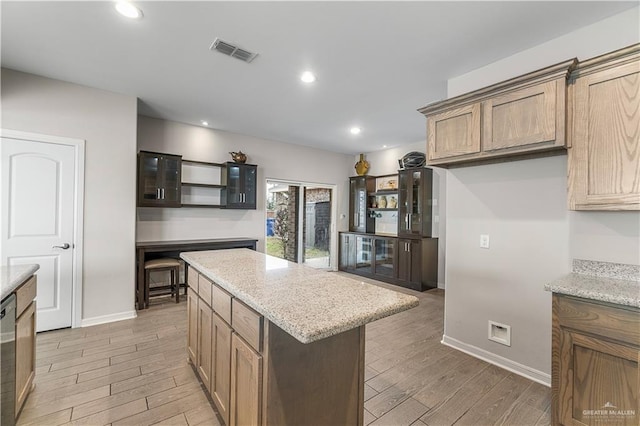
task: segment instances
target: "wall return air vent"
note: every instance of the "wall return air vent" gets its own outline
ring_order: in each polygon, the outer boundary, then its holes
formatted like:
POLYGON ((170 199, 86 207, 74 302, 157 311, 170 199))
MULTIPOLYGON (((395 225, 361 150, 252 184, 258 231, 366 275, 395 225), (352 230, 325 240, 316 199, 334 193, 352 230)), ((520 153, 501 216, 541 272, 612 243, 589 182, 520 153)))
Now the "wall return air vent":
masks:
POLYGON ((222 40, 217 37, 210 46, 210 50, 217 51, 224 54, 241 60, 249 63, 258 56, 258 53, 253 53, 238 47, 222 40))

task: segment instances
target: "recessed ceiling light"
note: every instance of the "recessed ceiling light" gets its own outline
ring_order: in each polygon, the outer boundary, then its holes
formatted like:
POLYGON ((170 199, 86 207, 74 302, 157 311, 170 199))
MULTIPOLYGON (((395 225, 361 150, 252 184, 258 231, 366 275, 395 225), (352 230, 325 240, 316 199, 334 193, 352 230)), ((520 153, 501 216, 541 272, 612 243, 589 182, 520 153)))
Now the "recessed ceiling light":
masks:
POLYGON ((387 145, 383 145, 383 148, 387 148, 387 145))
POLYGON ((309 71, 306 71, 301 74, 300 79, 303 82, 308 83, 312 83, 316 81, 316 77, 313 73, 309 71))
POLYGON ((207 126, 210 124, 206 121, 202 120, 201 123, 203 126, 207 126))
POLYGON ((128 18, 135 19, 141 19, 143 16, 141 9, 140 9, 128 1, 118 1, 115 6, 116 10, 122 15, 128 18))
POLYGON ((361 132, 361 128, 359 127, 353 127, 350 129, 350 133, 354 135, 360 134, 361 132))

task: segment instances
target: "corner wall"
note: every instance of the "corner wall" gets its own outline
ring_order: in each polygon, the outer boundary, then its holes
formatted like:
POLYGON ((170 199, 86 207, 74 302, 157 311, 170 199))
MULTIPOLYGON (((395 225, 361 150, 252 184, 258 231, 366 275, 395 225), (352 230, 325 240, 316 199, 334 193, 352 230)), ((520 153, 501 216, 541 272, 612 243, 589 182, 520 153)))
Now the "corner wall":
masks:
MULTIPOLYGON (((495 363, 543 383, 549 384, 551 368, 551 294, 543 290, 543 284, 570 272, 573 258, 640 264, 640 212, 569 212, 567 206, 567 156, 553 157, 447 170, 447 258, 444 343, 495 363), (507 347, 488 340, 488 319, 512 326, 511 346, 507 347), (479 234, 490 234, 490 250, 479 248, 479 234)), ((639 11, 637 7, 448 81, 448 96, 452 97, 574 57, 583 60, 636 43, 640 35, 639 11)))
POLYGON ((83 284, 82 324, 106 322, 134 317, 135 228, 136 136, 137 102, 135 97, 123 95, 2 68, 2 106, 2 128, 85 140, 85 166, 83 284))

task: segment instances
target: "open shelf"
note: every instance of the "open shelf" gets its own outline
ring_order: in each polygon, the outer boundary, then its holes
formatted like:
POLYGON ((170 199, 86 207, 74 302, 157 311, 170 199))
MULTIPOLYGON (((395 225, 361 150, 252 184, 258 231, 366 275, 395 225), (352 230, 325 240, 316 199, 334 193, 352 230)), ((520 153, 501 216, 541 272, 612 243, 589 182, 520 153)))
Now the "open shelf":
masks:
POLYGON ((396 208, 368 208, 368 210, 375 211, 396 211, 398 210, 397 206, 396 208))
POLYGON ((367 194, 370 196, 376 196, 389 195, 393 195, 398 193, 398 189, 386 189, 384 190, 379 190, 375 192, 371 192, 367 194))
POLYGON ((226 167, 226 163, 219 163, 207 162, 192 160, 182 159, 182 162, 185 163, 195 164, 207 166, 220 167, 226 167))
POLYGON ((207 204, 188 204, 182 203, 181 206, 182 207, 204 208, 225 208, 221 205, 207 204))
POLYGON ((226 185, 214 184, 193 183, 185 182, 180 183, 184 186, 196 187, 209 188, 226 188, 226 185))

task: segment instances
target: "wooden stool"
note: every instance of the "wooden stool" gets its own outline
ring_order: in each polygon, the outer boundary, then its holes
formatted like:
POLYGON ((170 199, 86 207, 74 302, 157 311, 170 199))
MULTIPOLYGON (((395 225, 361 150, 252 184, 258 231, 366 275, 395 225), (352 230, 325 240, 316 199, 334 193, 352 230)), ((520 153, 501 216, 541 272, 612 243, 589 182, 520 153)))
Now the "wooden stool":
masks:
POLYGON ((145 286, 144 293, 145 304, 148 308, 149 303, 150 281, 150 272, 170 271, 171 275, 171 294, 173 295, 175 290, 175 302, 179 304, 179 289, 180 285, 178 280, 180 265, 180 261, 172 258, 163 258, 147 261, 144 263, 145 274, 145 286))

